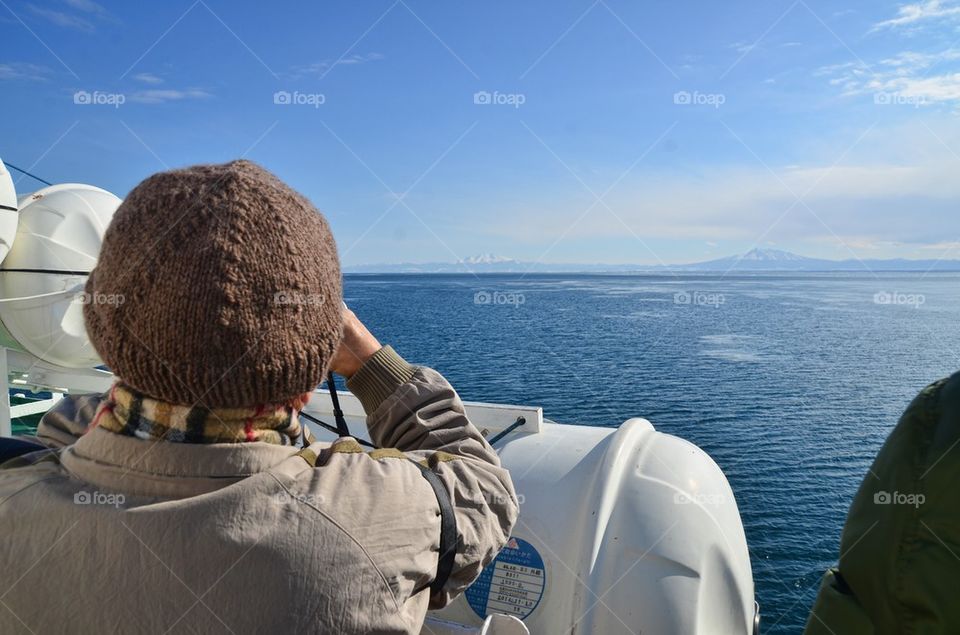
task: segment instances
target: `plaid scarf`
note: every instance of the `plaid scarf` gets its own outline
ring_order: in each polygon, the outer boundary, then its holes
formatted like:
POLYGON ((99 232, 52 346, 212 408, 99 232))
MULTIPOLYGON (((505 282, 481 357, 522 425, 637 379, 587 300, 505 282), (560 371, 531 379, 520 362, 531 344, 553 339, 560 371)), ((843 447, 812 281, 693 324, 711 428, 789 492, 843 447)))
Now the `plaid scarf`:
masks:
POLYGON ((98 406, 89 429, 97 426, 115 433, 141 438, 187 443, 219 443, 262 442, 284 445, 295 445, 300 438, 302 430, 296 411, 290 405, 274 404, 248 408, 209 409, 202 406, 180 406, 147 397, 117 381, 98 406))

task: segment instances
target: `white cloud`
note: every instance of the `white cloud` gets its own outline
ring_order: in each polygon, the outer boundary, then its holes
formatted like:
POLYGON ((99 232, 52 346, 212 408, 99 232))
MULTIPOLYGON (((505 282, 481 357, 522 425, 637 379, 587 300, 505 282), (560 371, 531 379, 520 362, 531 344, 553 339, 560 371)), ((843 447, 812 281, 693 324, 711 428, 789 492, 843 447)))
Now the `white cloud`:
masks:
POLYGON ((578 195, 575 181, 569 191, 558 191, 554 198, 526 201, 495 201, 472 217, 484 219, 481 225, 469 227, 469 231, 534 243, 562 240, 565 245, 581 240, 629 236, 631 232, 647 240, 745 241, 768 240, 879 249, 902 254, 903 249, 960 240, 960 178, 960 156, 948 148, 960 148, 960 125, 950 117, 939 125, 928 122, 935 134, 917 121, 899 128, 873 129, 837 168, 831 165, 856 139, 844 139, 817 161, 807 160, 802 168, 774 166, 775 175, 761 165, 698 167, 695 176, 650 172, 625 180, 605 199, 614 215, 599 203, 581 219, 594 200, 588 195, 578 195), (803 203, 797 203, 794 193, 803 197, 803 203))
POLYGON ((745 55, 755 49, 757 45, 753 42, 740 41, 729 45, 729 49, 730 48, 744 55, 745 55))
POLYGON ((936 243, 928 244, 921 246, 922 249, 938 251, 955 251, 960 250, 960 242, 954 241, 943 241, 936 243))
POLYGON ((903 70, 903 72, 914 72, 924 70, 946 61, 951 61, 960 60, 960 49, 952 48, 936 53, 919 53, 908 51, 902 52, 893 57, 885 59, 880 62, 884 66, 903 70))
POLYGON ((325 75, 332 67, 343 65, 357 65, 384 59, 384 55, 374 52, 366 54, 356 54, 348 56, 338 60, 325 60, 304 65, 293 66, 288 74, 292 78, 297 78, 309 75, 325 75))
POLYGON ((211 97, 213 94, 201 89, 187 89, 183 90, 171 89, 150 89, 136 92, 129 96, 132 102, 147 104, 156 104, 194 99, 203 99, 211 97))
POLYGON ((46 6, 38 6, 30 3, 26 6, 34 15, 60 27, 72 29, 92 34, 96 29, 95 22, 120 23, 117 19, 113 16, 101 5, 93 0, 63 0, 64 7, 81 13, 80 14, 72 13, 46 6), (92 17, 95 21, 88 19, 92 17))
POLYGON ((852 62, 824 67, 818 70, 815 75, 828 77, 831 85, 840 87, 847 96, 872 94, 879 104, 894 103, 921 106, 943 103, 960 106, 960 73, 949 71, 932 74, 941 64, 960 60, 960 49, 951 48, 935 53, 905 51, 879 61, 869 68, 861 62, 852 62))
POLYGON ((86 32, 92 32, 96 29, 93 24, 84 18, 63 12, 30 4, 26 6, 33 14, 58 26, 86 32))
POLYGON ((339 61, 339 64, 347 64, 345 65, 365 63, 367 62, 379 60, 384 58, 383 54, 375 53, 370 53, 366 55, 354 55, 344 58, 339 61))
POLYGON ((944 2, 940 0, 927 0, 923 2, 901 5, 898 9, 897 17, 874 24, 872 31, 876 31, 888 28, 895 28, 916 26, 920 23, 948 19, 960 18, 960 6, 956 6, 953 2, 944 2))
POLYGON ((914 103, 918 105, 923 105, 933 102, 947 102, 960 105, 960 73, 952 73, 926 78, 900 78, 887 81, 881 85, 881 92, 903 96, 905 103, 914 103))
POLYGON ((164 80, 158 76, 151 73, 143 72, 145 73, 139 73, 133 76, 133 79, 147 84, 155 85, 160 84, 164 82, 164 80))
POLYGON ((18 62, 11 62, 9 63, 0 63, 0 80, 14 80, 23 79, 37 81, 46 81, 52 70, 47 67, 30 63, 18 62))
POLYGON ((65 3, 75 9, 89 13, 100 15, 106 15, 107 13, 106 9, 101 5, 91 0, 65 0, 65 3))

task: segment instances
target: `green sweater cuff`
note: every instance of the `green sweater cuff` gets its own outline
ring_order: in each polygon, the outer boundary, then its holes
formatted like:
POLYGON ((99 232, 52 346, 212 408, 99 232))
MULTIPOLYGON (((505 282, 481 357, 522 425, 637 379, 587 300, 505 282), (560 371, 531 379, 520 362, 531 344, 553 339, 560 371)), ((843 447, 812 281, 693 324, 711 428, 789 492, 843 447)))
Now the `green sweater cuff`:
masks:
POLYGON ((387 345, 382 348, 363 364, 359 370, 347 382, 347 387, 360 400, 365 412, 369 415, 375 412, 383 402, 401 386, 412 378, 416 369, 395 352, 391 346, 387 345))

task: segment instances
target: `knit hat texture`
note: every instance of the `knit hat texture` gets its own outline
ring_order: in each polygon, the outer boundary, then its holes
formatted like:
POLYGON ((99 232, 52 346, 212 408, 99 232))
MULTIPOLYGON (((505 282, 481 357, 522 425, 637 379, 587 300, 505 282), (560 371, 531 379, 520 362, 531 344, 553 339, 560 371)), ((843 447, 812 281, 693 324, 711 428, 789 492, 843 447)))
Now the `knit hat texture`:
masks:
POLYGON ((84 317, 91 342, 106 365, 126 384, 148 396, 170 403, 208 407, 242 407, 285 402, 317 387, 340 341, 342 325, 342 280, 336 246, 327 221, 308 200, 255 163, 243 160, 222 164, 197 166, 155 174, 136 186, 119 207, 105 234, 99 260, 86 283, 87 298, 110 297, 117 301, 84 304, 84 317))

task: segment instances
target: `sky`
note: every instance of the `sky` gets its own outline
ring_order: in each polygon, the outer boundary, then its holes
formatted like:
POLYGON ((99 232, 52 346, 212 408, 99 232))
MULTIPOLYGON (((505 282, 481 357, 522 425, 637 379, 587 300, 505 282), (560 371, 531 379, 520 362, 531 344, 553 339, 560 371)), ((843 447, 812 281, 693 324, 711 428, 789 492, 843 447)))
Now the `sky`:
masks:
MULTIPOLYGON (((195 0, 143 3, 80 0, 0 0, 1 158, 53 182, 86 182, 123 195, 157 170, 244 157, 260 163, 309 197, 330 219, 344 264, 453 261, 487 252, 532 263, 689 263, 769 247, 824 258, 960 258, 960 0, 882 1, 771 0, 762 2, 579 0, 538 0, 485 2, 402 0, 301 3, 195 0)), ((16 174, 18 193, 34 191, 39 184, 16 174)))

